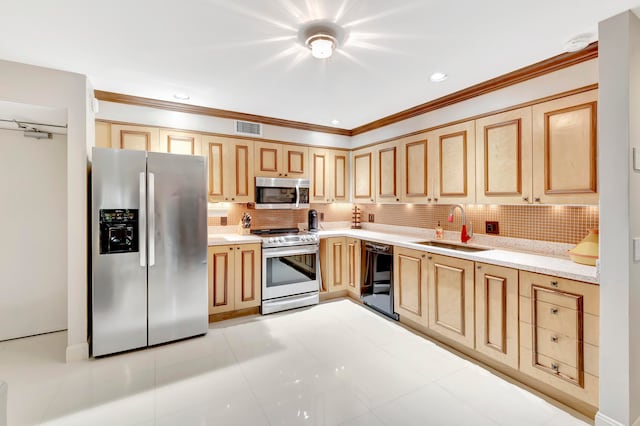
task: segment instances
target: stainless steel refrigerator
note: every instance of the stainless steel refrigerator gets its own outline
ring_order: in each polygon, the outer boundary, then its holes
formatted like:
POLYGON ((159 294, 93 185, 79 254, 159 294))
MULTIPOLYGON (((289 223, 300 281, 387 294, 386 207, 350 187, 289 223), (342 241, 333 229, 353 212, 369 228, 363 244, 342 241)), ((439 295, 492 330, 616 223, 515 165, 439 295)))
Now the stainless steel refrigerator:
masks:
POLYGON ((158 344, 206 333, 208 328, 206 161, 204 157, 125 150, 94 148, 92 154, 91 188, 92 246, 90 306, 91 342, 92 356, 99 356, 158 344))

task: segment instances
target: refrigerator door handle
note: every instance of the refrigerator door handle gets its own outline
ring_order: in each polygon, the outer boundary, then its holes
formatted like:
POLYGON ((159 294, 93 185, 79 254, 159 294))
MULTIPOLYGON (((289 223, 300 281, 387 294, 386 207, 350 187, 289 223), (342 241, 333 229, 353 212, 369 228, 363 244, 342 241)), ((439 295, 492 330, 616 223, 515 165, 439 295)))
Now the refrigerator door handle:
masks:
POLYGON ((139 210, 140 214, 139 217, 140 221, 139 226, 139 231, 141 244, 139 244, 139 261, 141 267, 146 267, 146 229, 147 227, 145 210, 146 198, 146 185, 145 172, 141 172, 139 175, 139 203, 140 207, 139 210))
POLYGON ((155 266, 155 204, 154 177, 154 173, 148 173, 148 202, 147 209, 149 228, 148 248, 149 252, 149 266, 155 266))

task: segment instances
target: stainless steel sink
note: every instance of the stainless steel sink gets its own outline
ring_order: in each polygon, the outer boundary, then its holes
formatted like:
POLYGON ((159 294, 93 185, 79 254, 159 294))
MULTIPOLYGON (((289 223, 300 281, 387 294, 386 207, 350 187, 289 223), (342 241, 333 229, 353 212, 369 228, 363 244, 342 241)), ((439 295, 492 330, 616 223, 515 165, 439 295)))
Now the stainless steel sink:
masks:
POLYGON ((481 247, 475 246, 471 246, 460 244, 447 243, 438 241, 424 241, 415 243, 418 244, 435 247, 467 252, 475 252, 491 250, 490 248, 481 247))

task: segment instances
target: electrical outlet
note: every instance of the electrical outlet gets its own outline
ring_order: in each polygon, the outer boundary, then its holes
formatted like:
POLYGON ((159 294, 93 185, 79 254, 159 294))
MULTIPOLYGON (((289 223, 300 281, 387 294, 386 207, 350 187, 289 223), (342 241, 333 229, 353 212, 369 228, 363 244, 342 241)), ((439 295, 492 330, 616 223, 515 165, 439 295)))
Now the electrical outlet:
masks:
POLYGON ((320 212, 319 215, 319 217, 320 221, 324 221, 324 212, 320 212))
POLYGON ((370 214, 372 213, 368 214, 368 221, 372 223, 374 222, 374 218, 375 218, 374 214, 370 214))
POLYGON ((485 224, 485 228, 486 234, 493 234, 498 235, 499 233, 499 222, 495 221, 486 221, 485 224))
POLYGON ((227 217, 223 217, 225 216, 221 217, 220 218, 220 222, 221 226, 227 226, 227 217))

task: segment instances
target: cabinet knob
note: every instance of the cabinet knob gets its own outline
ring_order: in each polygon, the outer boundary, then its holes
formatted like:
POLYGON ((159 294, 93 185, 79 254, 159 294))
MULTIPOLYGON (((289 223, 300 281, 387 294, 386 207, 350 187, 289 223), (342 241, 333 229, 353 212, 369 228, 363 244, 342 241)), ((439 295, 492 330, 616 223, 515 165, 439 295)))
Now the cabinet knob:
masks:
POLYGON ((232 197, 231 200, 234 201, 235 201, 235 198, 232 197))
POLYGON ((552 287, 557 288, 558 288, 558 285, 559 287, 558 281, 551 281, 550 284, 552 287))
POLYGON ((284 176, 288 176, 287 172, 286 174, 285 172, 284 176))
POLYGON ((536 197, 535 196, 534 201, 540 203, 538 202, 542 202, 541 201, 540 197, 536 197))
POLYGON ((428 202, 431 202, 432 198, 430 197, 427 198, 428 202))
POLYGON ((332 202, 335 202, 335 199, 332 199, 332 202))
POLYGON ((434 198, 434 202, 437 202, 438 200, 438 198, 434 198))
POLYGON ((225 201, 228 201, 228 197, 225 197, 225 201))
POLYGON ((482 269, 482 266, 478 265, 477 268, 478 270, 482 269))
POLYGON ((369 200, 373 202, 375 200, 372 198, 369 200))
POLYGON ((432 256, 430 256, 429 255, 428 260, 432 260, 432 256))
POLYGON ((240 247, 235 248, 238 250, 240 250, 240 247))
POLYGON ((550 310, 551 314, 556 315, 558 314, 558 308, 551 308, 550 310))
POLYGON ((233 250, 233 247, 229 247, 229 250, 233 250))
POLYGON ((279 173, 278 176, 282 176, 282 173, 279 173))
POLYGON ((557 343, 558 341, 558 337, 556 336, 551 336, 551 339, 550 337, 551 342, 557 343))
POLYGON ((398 202, 401 200, 398 198, 396 198, 396 201, 398 202))
POLYGON ((552 370, 556 372, 559 372, 559 365, 555 363, 552 363, 551 366, 552 370))
POLYGON ((421 257, 422 257, 423 259, 427 256, 423 254, 421 257))
POLYGON ((528 202, 529 201, 529 197, 524 197, 521 199, 525 202, 528 202))

